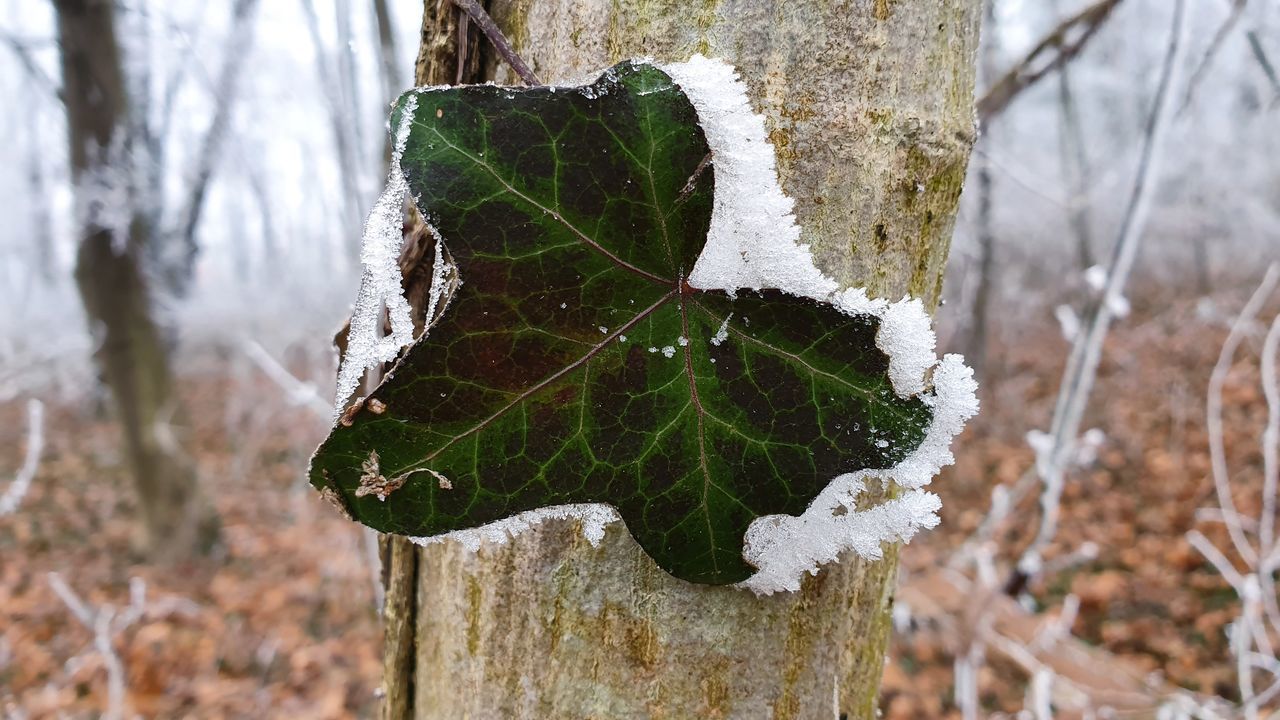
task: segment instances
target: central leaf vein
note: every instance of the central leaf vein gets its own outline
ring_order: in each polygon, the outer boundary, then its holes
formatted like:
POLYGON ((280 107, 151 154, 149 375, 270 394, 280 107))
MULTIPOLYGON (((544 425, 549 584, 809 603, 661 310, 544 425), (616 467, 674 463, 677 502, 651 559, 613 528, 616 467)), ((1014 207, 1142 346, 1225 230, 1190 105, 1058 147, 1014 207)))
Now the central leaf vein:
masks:
POLYGON ((419 461, 399 470, 398 474, 424 466, 456 443, 480 431, 514 408, 521 406, 524 401, 540 392, 559 379, 581 367, 621 336, 676 296, 675 290, 667 293, 623 325, 606 336, 583 356, 522 392, 501 408, 474 426, 455 436, 419 461))

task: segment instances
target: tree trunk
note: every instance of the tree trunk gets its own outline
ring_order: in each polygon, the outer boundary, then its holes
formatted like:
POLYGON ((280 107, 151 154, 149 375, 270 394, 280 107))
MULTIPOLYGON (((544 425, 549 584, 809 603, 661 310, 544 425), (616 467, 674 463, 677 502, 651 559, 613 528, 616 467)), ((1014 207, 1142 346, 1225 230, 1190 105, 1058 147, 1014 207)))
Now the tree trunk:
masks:
MULTIPOLYGON (((398 652, 387 673, 388 718, 757 718, 874 717, 890 624, 897 551, 872 564, 851 556, 805 580, 799 592, 760 598, 745 590, 688 584, 666 575, 641 551, 620 523, 611 524, 597 548, 583 539, 578 521, 551 521, 501 546, 485 546, 473 554, 454 542, 414 549, 402 540, 391 547, 389 607, 397 588, 406 593, 387 626, 398 652), (397 561, 395 552, 416 554, 414 563, 397 561)), ((843 282, 895 300, 907 292, 936 306, 959 196, 974 135, 973 88, 980 5, 979 0, 858 0, 842 3, 759 0, 492 0, 491 13, 542 80, 556 83, 579 81, 623 58, 648 55, 670 62, 701 52, 737 65, 775 145, 782 186, 795 200, 797 217, 821 267, 843 282)), ((456 60, 448 0, 428 0, 417 79, 421 84, 448 80, 456 60)), ((500 84, 515 80, 488 52, 485 67, 500 84)))
POLYGON ((92 334, 97 341, 96 357, 105 381, 112 392, 137 493, 142 522, 137 544, 160 557, 176 559, 211 546, 217 535, 216 517, 198 493, 194 468, 181 453, 173 434, 183 418, 172 384, 166 345, 154 320, 139 257, 147 242, 147 223, 140 213, 130 180, 125 86, 114 28, 114 4, 108 0, 56 0, 75 201, 80 218, 80 236, 75 275, 92 334))
MULTIPOLYGON (((378 56, 383 95, 387 103, 392 102, 404 88, 396 61, 397 51, 394 26, 387 0, 373 0, 373 4, 378 41, 378 56)), ((388 166, 392 158, 393 144, 391 133, 385 133, 383 161, 388 166)))
MULTIPOLYGON (((976 197, 975 230, 979 251, 977 282, 967 340, 964 346, 964 354, 976 377, 982 380, 987 378, 986 365, 991 304, 995 293, 996 238, 994 224, 994 181, 990 156, 994 150, 993 131, 996 115, 982 121, 980 145, 975 163, 976 197)), ((982 80, 989 87, 998 77, 999 36, 997 29, 994 0, 983 0, 982 40, 979 56, 979 67, 982 80)))

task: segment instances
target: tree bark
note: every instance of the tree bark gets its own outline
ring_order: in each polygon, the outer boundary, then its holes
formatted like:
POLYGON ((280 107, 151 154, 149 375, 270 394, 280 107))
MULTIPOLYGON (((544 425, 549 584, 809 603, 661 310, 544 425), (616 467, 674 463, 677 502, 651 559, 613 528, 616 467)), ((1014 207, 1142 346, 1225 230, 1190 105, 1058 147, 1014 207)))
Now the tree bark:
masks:
MULTIPOLYGON (((996 257, 997 243, 994 224, 994 180, 990 157, 994 148, 994 127, 998 117, 993 116, 981 120, 981 136, 978 154, 974 161, 976 201, 975 233, 979 251, 977 281, 968 335, 964 347, 964 354, 969 365, 981 381, 987 379, 986 366, 991 303, 996 290, 996 257)), ((983 0, 982 38, 978 62, 982 83, 992 84, 996 78, 1000 41, 996 19, 994 0, 983 0)))
POLYGON ((109 0, 56 0, 75 200, 81 220, 75 276, 91 330, 97 341, 96 357, 103 376, 112 393, 137 494, 141 518, 137 545, 160 558, 177 559, 210 547, 217 536, 216 516, 197 490, 195 469, 178 448, 173 430, 182 424, 183 414, 173 389, 167 349, 154 318, 139 257, 146 244, 148 223, 137 208, 136 189, 129 184, 127 114, 124 78, 114 28, 114 6, 109 0))
MULTIPOLYGON (((872 564, 850 557, 805 580, 799 592, 760 598, 744 590, 688 584, 666 575, 641 551, 620 523, 613 523, 597 548, 586 542, 576 521, 554 521, 474 554, 452 542, 407 551, 416 553, 416 633, 407 689, 404 666, 388 670, 388 694, 409 692, 399 718, 811 718, 874 717, 890 622, 897 551, 872 564)), ((893 299, 909 293, 935 307, 974 131, 973 90, 980 6, 979 0, 858 0, 842 3, 754 0, 492 0, 491 13, 541 79, 555 84, 579 81, 623 58, 648 55, 670 62, 701 52, 736 64, 775 143, 782 185, 793 199, 804 236, 824 270, 841 281, 893 299)), ((440 32, 448 0, 428 0, 417 81, 436 84, 454 70, 456 33, 440 32)), ((515 80, 490 54, 484 65, 500 84, 515 80)), ((404 564, 392 562, 391 583, 404 564)))

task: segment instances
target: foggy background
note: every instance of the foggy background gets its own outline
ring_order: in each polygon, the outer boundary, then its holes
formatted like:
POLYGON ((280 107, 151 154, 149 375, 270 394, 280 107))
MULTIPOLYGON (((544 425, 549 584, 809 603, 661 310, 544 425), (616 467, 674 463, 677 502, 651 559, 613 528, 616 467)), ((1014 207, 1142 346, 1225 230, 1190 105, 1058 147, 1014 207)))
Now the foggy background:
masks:
MULTIPOLYGON (((322 504, 302 479, 308 455, 327 430, 337 358, 330 345, 356 294, 360 227, 382 183, 388 100, 411 84, 422 7, 407 0, 387 0, 392 36, 380 37, 373 3, 338 0, 117 3, 116 24, 130 97, 148 131, 121 171, 144 175, 141 205, 154 230, 144 269, 186 417, 169 429, 222 522, 220 547, 209 557, 155 565, 136 549, 136 505, 110 399, 92 359, 96 341, 72 280, 82 211, 74 201, 54 6, 34 0, 0 0, 0 398, 0 496, 27 474, 26 487, 0 507, 0 711, 6 718, 128 716, 369 717, 380 677, 379 576, 372 538, 322 504)), ((1269 597, 1245 600, 1190 532, 1219 547, 1243 575, 1253 571, 1230 551, 1233 531, 1254 539, 1268 503, 1265 428, 1279 410, 1267 401, 1265 350, 1280 294, 1262 293, 1251 318, 1236 320, 1280 251, 1280 1, 1187 0, 1186 39, 1138 256, 1106 345, 1081 444, 1067 473, 1061 525, 1039 569, 1014 598, 1041 630, 1066 617, 1062 638, 1099 650, 1161 694, 1248 716, 1274 700, 1238 705, 1280 679, 1271 567, 1255 573, 1269 597), (1226 517, 1217 496, 1210 378, 1234 322, 1239 347, 1221 372, 1221 438, 1239 517, 1226 517)), ((937 321, 940 351, 964 352, 978 370, 984 411, 956 443, 957 462, 932 487, 943 497, 943 526, 905 548, 895 643, 881 705, 890 718, 1038 713, 1043 674, 999 643, 973 641, 964 608, 922 607, 944 569, 988 589, 984 573, 1004 577, 1035 534, 1038 490, 1013 498, 1014 512, 1000 516, 1000 487, 1013 488, 1036 464, 1033 430, 1047 431, 1066 357, 1093 308, 1125 216, 1173 24, 1171 0, 1121 0, 1078 54, 1015 97, 985 123, 970 164, 937 321)), ((994 0, 980 61, 979 97, 1063 21, 1093 3, 1064 0, 994 0)), ((102 203, 118 206, 120 188, 103 187, 102 203)))

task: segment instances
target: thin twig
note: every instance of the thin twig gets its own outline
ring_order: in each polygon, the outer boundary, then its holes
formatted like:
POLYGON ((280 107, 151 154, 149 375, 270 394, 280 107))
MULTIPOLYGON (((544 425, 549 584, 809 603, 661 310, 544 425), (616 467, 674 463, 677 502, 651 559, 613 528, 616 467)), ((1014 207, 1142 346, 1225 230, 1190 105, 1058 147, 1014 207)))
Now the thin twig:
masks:
POLYGON ((977 103, 977 110, 980 121, 984 124, 1001 112, 1023 91, 1079 55, 1084 48, 1101 27, 1121 0, 1100 0, 1060 24, 1040 41, 1029 53, 990 88, 977 103), (1073 33, 1079 33, 1074 38, 1070 37, 1073 33))
MULTIPOLYGON (((290 404, 306 406, 319 419, 330 421, 333 416, 333 406, 323 399, 313 384, 303 381, 290 372, 255 340, 247 339, 244 344, 246 354, 262 371, 286 393, 290 404)), ((361 541, 366 554, 366 561, 371 573, 374 605, 377 612, 381 613, 385 604, 385 589, 382 582, 378 554, 377 534, 369 528, 363 527, 361 541)))
POLYGON ((1262 600, 1267 618, 1276 632, 1280 632, 1280 603, 1277 599, 1276 585, 1269 560, 1275 553, 1274 530, 1276 507, 1276 497, 1280 483, 1280 405, 1280 386, 1277 382, 1276 356, 1280 349, 1280 315, 1276 315, 1264 341, 1260 369, 1264 394, 1268 407, 1268 421, 1262 437, 1263 463, 1263 508, 1259 523, 1259 564, 1257 571, 1262 588, 1262 600))
POLYGON ((189 175, 190 187, 183 210, 179 230, 182 240, 181 246, 189 263, 193 262, 198 249, 196 237, 211 182, 222 154, 223 144, 230 129, 241 71, 250 51, 254 30, 251 22, 259 0, 237 0, 234 6, 230 36, 224 50, 224 57, 214 96, 214 114, 201 142, 195 165, 189 175))
POLYGON ((1173 25, 1152 109, 1146 124, 1142 149, 1133 190, 1110 261, 1102 298, 1095 304, 1082 332, 1075 341, 1061 383, 1049 434, 1051 443, 1035 462, 1044 487, 1041 496, 1042 515, 1036 537, 1024 552, 1006 587, 1011 594, 1019 594, 1028 579, 1039 572, 1040 555, 1056 534, 1064 477, 1069 459, 1074 455, 1080 425, 1096 376, 1104 340, 1123 300, 1123 289, 1128 280, 1146 224, 1154 191, 1158 183, 1161 151, 1173 109, 1173 93, 1186 44, 1186 0, 1177 0, 1173 15, 1173 25))
POLYGON ((7 34, 0 34, 0 40, 10 47, 30 77, 38 84, 42 86, 56 99, 61 103, 65 103, 65 97, 62 87, 47 74, 32 55, 26 43, 22 40, 7 34))
POLYGON ((1214 33, 1209 45, 1189 80, 1179 114, 1185 112, 1191 104, 1195 92, 1226 39, 1242 17, 1248 0, 1230 0, 1232 5, 1228 16, 1214 33))
POLYGON ((490 16, 476 0, 453 0, 454 4, 468 15, 477 25, 492 45, 522 80, 527 86, 537 86, 541 84, 532 70, 518 54, 490 16))
POLYGON ((1273 321, 1264 341, 1261 373, 1263 389, 1268 401, 1268 422, 1262 438, 1264 462, 1263 506, 1257 524, 1258 545, 1256 549, 1247 539, 1231 493, 1229 471, 1226 462, 1222 422, 1222 390, 1237 350, 1246 335, 1250 334, 1258 311, 1272 293, 1280 276, 1280 264, 1272 264, 1258 287, 1232 324, 1210 378, 1206 409, 1212 477, 1223 520, 1232 544, 1246 568, 1242 573, 1225 554, 1198 531, 1187 532, 1186 538, 1231 586, 1241 602, 1241 612, 1228 628, 1231 652, 1235 659, 1242 714, 1246 720, 1257 718, 1259 706, 1280 688, 1280 666, 1269 632, 1280 632, 1280 607, 1277 603, 1273 561, 1277 482, 1274 476, 1276 447, 1280 433, 1280 390, 1276 386, 1275 354, 1280 347, 1280 316, 1273 321), (1260 694, 1254 693, 1253 676, 1256 668, 1271 673, 1274 682, 1260 694))
POLYGON ((328 422, 333 417, 333 406, 323 399, 314 384, 302 381, 291 373, 255 340, 246 339, 244 343, 245 353, 259 368, 270 379, 285 391, 290 404, 296 406, 305 406, 318 417, 328 422))
POLYGON ((1276 96, 1271 103, 1273 107, 1280 99, 1280 77, 1265 51, 1256 30, 1250 29, 1245 34, 1252 53, 1269 82, 1276 96))
POLYGON ((1089 207, 1089 162, 1086 150, 1087 146, 1079 112, 1074 93, 1069 65, 1063 63, 1059 68, 1057 80, 1060 136, 1059 147, 1063 171, 1069 190, 1067 207, 1070 224, 1075 236, 1079 267, 1083 270, 1093 265, 1093 245, 1089 207))
MULTIPOLYGON (((344 95, 328 80, 336 75, 330 64, 330 57, 321 34, 314 0, 301 0, 307 27, 315 51, 317 71, 328 107, 330 128, 337 154, 340 180, 343 186, 344 201, 342 209, 344 227, 354 236, 359 236, 357 231, 361 225, 358 206, 361 195, 356 167, 355 151, 350 130, 354 125, 349 121, 354 110, 346 105, 344 95)), ((349 246, 349 259, 358 266, 358 247, 353 244, 349 246)))
MULTIPOLYGON (((1222 389, 1231 367, 1235 352, 1244 338, 1245 331, 1273 291, 1280 277, 1280 265, 1273 264, 1268 270, 1259 286, 1232 325, 1210 377, 1206 403, 1206 430, 1208 435, 1212 477, 1219 505, 1228 519, 1238 515, 1229 485, 1229 471, 1226 461, 1222 422, 1222 389)), ((1258 554, 1245 537, 1242 528, 1236 523, 1226 522, 1228 534, 1240 557, 1252 566, 1258 559, 1258 554)))
POLYGON ((1225 555, 1205 536, 1197 530, 1193 530, 1186 533, 1186 538, 1191 545, 1204 556, 1217 571, 1238 594, 1243 594, 1244 578, 1225 555))
POLYGON ((28 403, 28 439, 23 463, 11 484, 0 497, 0 517, 14 513, 28 491, 37 471, 44 443, 44 406, 38 399, 31 399, 28 403))
POLYGON ((124 666, 114 648, 114 633, 115 610, 110 604, 97 609, 90 609, 56 572, 49 572, 48 579, 50 586, 77 620, 93 634, 93 646, 103 661, 107 675, 107 701, 102 717, 107 720, 118 720, 124 717, 124 705, 126 686, 126 679, 124 666))
POLYGON ((1263 513, 1260 519, 1260 556, 1269 556, 1274 546, 1274 532, 1277 486, 1280 482, 1280 408, 1280 387, 1277 382, 1276 356, 1280 348, 1280 314, 1273 321, 1264 341, 1261 362, 1261 377, 1264 394, 1268 407, 1268 421, 1263 436, 1263 467, 1264 471, 1263 500, 1263 513))

